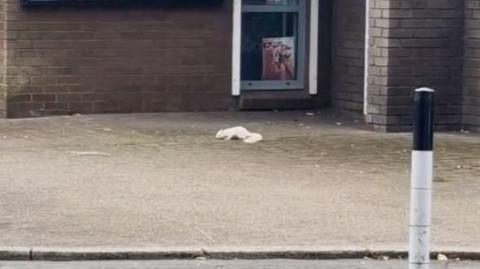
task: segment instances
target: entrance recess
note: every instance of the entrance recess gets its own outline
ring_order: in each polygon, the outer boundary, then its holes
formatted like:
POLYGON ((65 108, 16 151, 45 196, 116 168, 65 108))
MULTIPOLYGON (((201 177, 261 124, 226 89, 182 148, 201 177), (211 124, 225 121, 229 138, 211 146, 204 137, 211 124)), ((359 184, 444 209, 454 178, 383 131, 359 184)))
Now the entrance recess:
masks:
POLYGON ((240 70, 242 90, 271 90, 304 89, 305 85, 306 18, 306 0, 243 0, 241 10, 241 66, 240 70))
MULTIPOLYGON (((318 76, 319 22, 319 13, 321 0, 232 0, 233 4, 232 54, 232 96, 239 96, 242 90, 253 90, 258 89, 270 90, 297 89, 308 88, 309 94, 313 95, 317 94, 318 76), (294 54, 295 68, 292 77, 283 76, 272 78, 267 75, 263 77, 263 38, 275 38, 282 37, 293 38, 296 47, 293 48, 294 54), (255 38, 255 34, 260 40, 260 33, 264 33, 272 36, 261 37, 262 41, 257 39, 256 50, 253 43, 248 43, 242 36, 249 33, 249 29, 242 29, 246 26, 256 28, 256 24, 262 24, 262 20, 267 21, 271 20, 274 26, 269 33, 264 26, 258 25, 260 32, 251 31, 250 39, 255 38), (309 27, 308 62, 305 58, 306 47, 305 40, 306 32, 305 11, 307 5, 309 12, 309 27), (306 83, 305 67, 308 63, 308 83, 306 83), (250 62, 250 66, 244 66, 243 61, 250 62), (253 64, 253 70, 249 70, 253 64)), ((280 59, 275 59, 278 65, 280 59)), ((270 47, 271 43, 264 46, 270 47)), ((284 53, 283 57, 288 56, 284 53)), ((290 42, 292 40, 284 39, 290 42)))

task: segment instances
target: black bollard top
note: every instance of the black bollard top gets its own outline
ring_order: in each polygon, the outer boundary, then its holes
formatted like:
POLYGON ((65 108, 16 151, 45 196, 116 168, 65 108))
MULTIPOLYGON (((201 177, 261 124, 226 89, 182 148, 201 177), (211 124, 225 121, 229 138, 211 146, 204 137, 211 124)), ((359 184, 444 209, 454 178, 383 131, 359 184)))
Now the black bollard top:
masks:
POLYGON ((433 151, 434 121, 434 96, 435 90, 428 88, 420 88, 415 90, 415 97, 414 95, 415 103, 414 128, 414 137, 413 150, 424 151, 433 151))

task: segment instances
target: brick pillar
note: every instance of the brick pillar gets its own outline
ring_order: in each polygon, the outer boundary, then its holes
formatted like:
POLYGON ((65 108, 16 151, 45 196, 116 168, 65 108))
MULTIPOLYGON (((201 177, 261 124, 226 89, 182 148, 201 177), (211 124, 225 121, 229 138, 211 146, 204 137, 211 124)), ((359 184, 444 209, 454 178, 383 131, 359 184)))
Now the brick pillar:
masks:
POLYGON ((436 110, 438 127, 442 129, 450 129, 460 127, 462 115, 461 99, 462 93, 461 86, 463 43, 464 7, 463 0, 372 0, 371 7, 371 37, 370 48, 369 105, 367 121, 377 128, 386 131, 402 131, 411 129, 412 117, 412 96, 414 88, 424 86, 432 87, 439 92, 436 96, 437 104, 436 110))
POLYGON ((480 2, 477 0, 466 0, 465 9, 466 20, 465 35, 465 49, 464 72, 464 96, 463 100, 464 124, 468 127, 476 130, 480 130, 480 2))

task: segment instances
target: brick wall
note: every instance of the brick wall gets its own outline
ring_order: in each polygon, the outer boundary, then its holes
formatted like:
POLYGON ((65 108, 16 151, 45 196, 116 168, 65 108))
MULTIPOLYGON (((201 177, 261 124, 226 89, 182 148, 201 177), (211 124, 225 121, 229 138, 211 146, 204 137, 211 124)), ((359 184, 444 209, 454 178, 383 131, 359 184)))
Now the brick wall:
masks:
POLYGON ((415 87, 428 86, 437 90, 436 100, 437 121, 439 129, 452 129, 460 126, 462 115, 462 78, 464 11, 464 0, 373 0, 371 36, 372 34, 371 52, 372 58, 370 63, 371 69, 369 95, 370 103, 368 121, 379 128, 392 131, 410 129, 412 120, 412 92, 415 87))
POLYGON ((7 72, 8 94, 8 116, 13 117, 76 113, 133 112, 175 111, 180 110, 208 110, 227 109, 233 106, 234 100, 230 95, 231 5, 230 0, 221 8, 123 8, 119 7, 89 8, 61 8, 21 9, 18 0, 2 0, 8 2, 8 67, 7 72))
POLYGON ((365 20, 365 1, 351 0, 334 0, 333 9, 332 57, 331 96, 332 106, 339 110, 359 113, 363 112, 364 58, 365 20))
POLYGON ((311 96, 314 102, 314 106, 320 108, 325 107, 330 105, 331 85, 331 48, 332 42, 331 38, 332 34, 332 8, 333 1, 329 0, 319 1, 319 18, 318 35, 319 33, 318 42, 319 49, 318 58, 318 72, 317 76, 318 82, 318 91, 317 95, 313 95, 311 96))
POLYGON ((463 101, 464 105, 463 109, 464 115, 464 124, 476 130, 480 130, 480 1, 476 0, 466 0, 465 42, 464 82, 464 97, 463 101))

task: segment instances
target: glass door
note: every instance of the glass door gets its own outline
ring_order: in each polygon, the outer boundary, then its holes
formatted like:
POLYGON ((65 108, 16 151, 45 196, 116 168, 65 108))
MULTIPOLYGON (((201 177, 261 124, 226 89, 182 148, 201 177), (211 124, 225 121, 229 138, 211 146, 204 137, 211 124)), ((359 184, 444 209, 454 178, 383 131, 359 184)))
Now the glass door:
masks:
POLYGON ((267 90, 304 89, 305 59, 305 0, 243 0, 242 13, 241 69, 241 90, 267 90))

